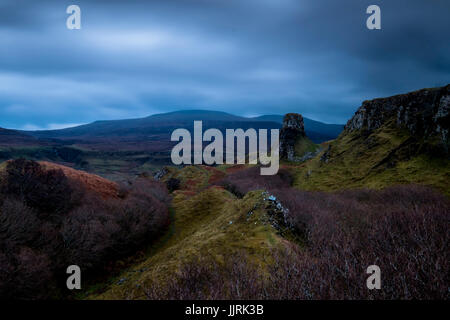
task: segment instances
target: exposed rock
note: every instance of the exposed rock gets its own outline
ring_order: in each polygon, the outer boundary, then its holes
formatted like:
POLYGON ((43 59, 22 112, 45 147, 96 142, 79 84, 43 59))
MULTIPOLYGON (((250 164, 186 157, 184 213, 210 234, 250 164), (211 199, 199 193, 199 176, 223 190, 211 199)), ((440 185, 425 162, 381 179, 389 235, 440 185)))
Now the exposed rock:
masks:
POLYGON ((168 172, 169 171, 165 168, 163 168, 159 170, 153 175, 154 179, 158 181, 162 179, 168 172))
POLYGON ((391 123, 401 128, 406 128, 414 136, 426 139, 438 137, 441 145, 447 153, 449 149, 449 141, 448 137, 450 122, 449 107, 450 109, 450 85, 443 87, 422 90, 400 95, 368 101, 364 101, 362 105, 348 122, 345 127, 345 131, 365 130, 372 131, 377 129, 386 124, 391 123))
POLYGON ((320 158, 320 161, 326 163, 328 163, 330 157, 331 149, 331 143, 328 147, 328 149, 324 152, 320 158))
POLYGON ((295 161, 295 145, 298 139, 305 137, 304 123, 302 115, 294 113, 289 113, 284 116, 283 126, 280 132, 280 157, 291 161, 295 161))
POLYGON ((289 210, 283 206, 279 200, 275 196, 270 194, 266 192, 262 192, 263 200, 265 203, 264 207, 267 212, 268 216, 268 222, 281 234, 293 227, 289 222, 288 216, 289 210))

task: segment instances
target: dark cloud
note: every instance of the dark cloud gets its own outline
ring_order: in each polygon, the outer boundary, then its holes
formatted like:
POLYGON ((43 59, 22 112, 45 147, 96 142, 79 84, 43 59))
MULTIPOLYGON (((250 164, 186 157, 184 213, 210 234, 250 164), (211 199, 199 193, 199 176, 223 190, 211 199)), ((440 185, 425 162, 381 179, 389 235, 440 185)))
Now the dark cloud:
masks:
POLYGON ((345 123, 363 100, 433 86, 450 83, 449 0, 434 0, 432 4, 419 0, 368 1, 364 0, 202 0, 118 1, 106 0, 48 1, 0 0, 0 127, 56 127, 105 119, 138 117, 157 112, 199 108, 220 110, 242 115, 274 114, 297 111, 309 117, 327 122, 345 123), (365 28, 366 8, 371 4, 378 4, 382 10, 382 30, 370 31, 365 28), (82 30, 66 30, 66 6, 77 3, 82 9, 82 30))

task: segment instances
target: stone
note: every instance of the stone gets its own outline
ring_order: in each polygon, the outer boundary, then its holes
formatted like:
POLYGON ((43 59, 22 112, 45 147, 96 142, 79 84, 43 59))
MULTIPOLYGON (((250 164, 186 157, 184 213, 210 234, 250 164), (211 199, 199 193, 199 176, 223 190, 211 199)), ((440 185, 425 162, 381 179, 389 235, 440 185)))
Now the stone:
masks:
POLYGON ((163 168, 159 170, 153 175, 154 179, 158 181, 162 179, 168 172, 169 171, 165 168, 163 168))
POLYGON ((306 136, 304 128, 304 123, 302 115, 295 113, 289 113, 284 116, 282 129, 280 131, 280 157, 287 160, 291 161, 295 161, 295 145, 298 139, 302 138, 306 136))
POLYGON ((450 85, 431 89, 424 89, 408 93, 385 98, 381 98, 363 102, 361 107, 357 110, 355 114, 347 123, 344 130, 348 132, 359 130, 366 130, 370 133, 391 121, 398 127, 407 129, 411 135, 421 139, 430 140, 435 137, 439 138, 441 146, 448 152, 449 146, 449 142, 448 135, 450 123, 450 85))
POLYGON ((328 149, 324 152, 320 158, 320 161, 325 163, 329 163, 328 162, 330 158, 331 150, 331 143, 328 147, 328 149))

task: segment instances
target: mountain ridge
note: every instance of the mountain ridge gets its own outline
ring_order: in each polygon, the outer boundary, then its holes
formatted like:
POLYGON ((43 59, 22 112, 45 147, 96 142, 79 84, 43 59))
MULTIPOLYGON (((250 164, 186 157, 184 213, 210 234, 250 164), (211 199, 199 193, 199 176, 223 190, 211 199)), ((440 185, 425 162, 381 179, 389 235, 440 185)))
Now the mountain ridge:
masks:
MULTIPOLYGON (((257 117, 243 117, 220 111, 204 110, 194 110, 185 110, 156 114, 141 118, 113 120, 100 120, 87 124, 75 127, 55 130, 23 131, 17 131, 39 138, 62 138, 94 136, 105 136, 111 134, 117 134, 128 135, 132 133, 137 133, 142 134, 153 133, 151 129, 161 134, 161 128, 170 128, 187 126, 195 120, 219 122, 221 123, 230 122, 241 123, 239 122, 252 123, 257 128, 265 123, 276 123, 277 125, 270 124, 268 128, 281 127, 283 116, 270 115, 257 117)), ((317 121, 305 118, 305 128, 308 135, 316 142, 321 142, 336 138, 343 129, 343 125, 327 124, 317 121)))

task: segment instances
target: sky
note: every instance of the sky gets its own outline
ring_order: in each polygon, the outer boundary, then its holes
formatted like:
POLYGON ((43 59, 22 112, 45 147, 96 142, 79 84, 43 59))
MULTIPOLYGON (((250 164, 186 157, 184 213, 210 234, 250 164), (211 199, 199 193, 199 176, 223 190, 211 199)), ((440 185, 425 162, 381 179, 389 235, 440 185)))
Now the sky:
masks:
POLYGON ((339 0, 123 0, 0 0, 0 127, 29 130, 40 129, 56 129, 101 120, 145 117, 152 114, 187 109, 202 109, 223 111, 243 116, 298 112, 306 117, 328 123, 344 123, 354 114, 362 101, 450 83, 450 0, 339 0), (381 7, 381 30, 367 30, 367 7, 373 3, 381 7), (81 30, 70 30, 66 28, 67 7, 74 4, 81 8, 81 30))

